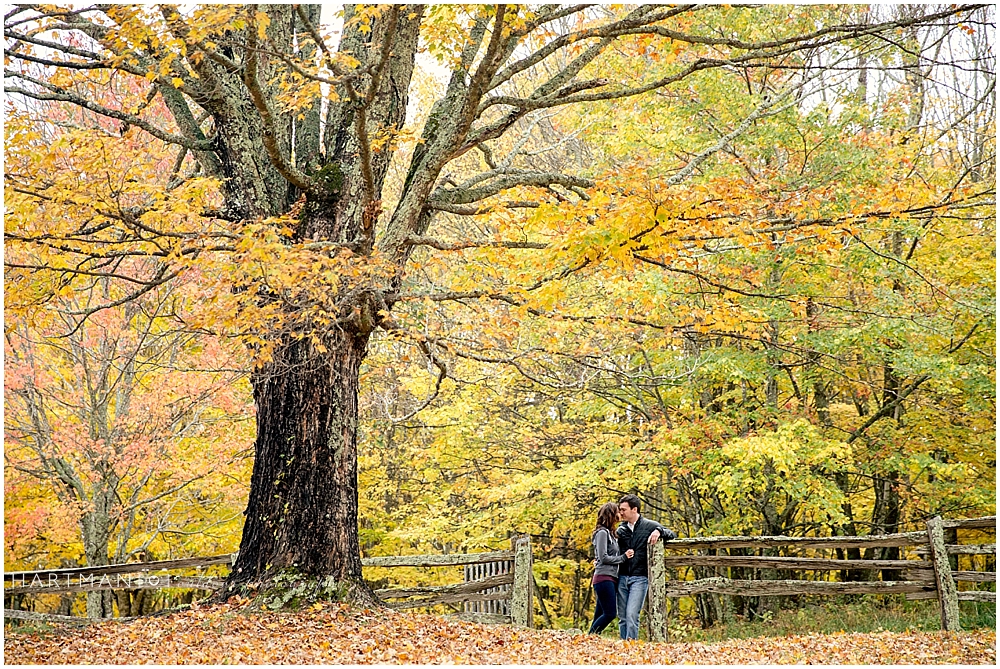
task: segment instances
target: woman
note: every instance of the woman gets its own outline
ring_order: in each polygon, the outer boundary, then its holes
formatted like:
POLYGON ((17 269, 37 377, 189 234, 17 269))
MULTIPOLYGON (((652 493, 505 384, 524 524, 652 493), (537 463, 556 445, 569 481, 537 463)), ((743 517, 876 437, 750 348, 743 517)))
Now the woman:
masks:
POLYGON ((597 519, 597 524, 592 537, 595 559, 595 571, 592 581, 596 602, 596 607, 593 622, 588 633, 599 635, 617 617, 616 602, 618 567, 626 558, 631 558, 634 551, 630 549, 623 555, 619 553, 619 549, 615 536, 615 525, 620 519, 619 505, 615 503, 608 503, 599 508, 597 519))

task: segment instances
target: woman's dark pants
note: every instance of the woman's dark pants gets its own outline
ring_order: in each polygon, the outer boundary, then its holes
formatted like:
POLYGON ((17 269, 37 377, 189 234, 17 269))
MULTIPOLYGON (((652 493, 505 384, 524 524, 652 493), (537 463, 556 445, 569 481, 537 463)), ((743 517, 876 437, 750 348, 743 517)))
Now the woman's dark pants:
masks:
POLYGON ((616 618, 617 614, 616 591, 617 591, 616 582, 612 581, 603 581, 593 585, 596 597, 596 607, 593 622, 588 633, 599 635, 616 618))

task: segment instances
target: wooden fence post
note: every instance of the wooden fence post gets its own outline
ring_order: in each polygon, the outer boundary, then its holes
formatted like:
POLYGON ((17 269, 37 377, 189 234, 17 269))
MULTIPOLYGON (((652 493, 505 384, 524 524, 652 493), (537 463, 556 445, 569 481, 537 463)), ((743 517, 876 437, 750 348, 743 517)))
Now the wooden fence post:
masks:
POLYGON ((647 610, 650 640, 660 642, 667 641, 668 636, 667 625, 666 571, 664 559, 664 549, 662 540, 648 547, 648 582, 649 586, 647 610))
POLYGON ((532 588, 533 590, 532 561, 530 538, 527 534, 515 537, 512 541, 514 545, 514 579, 512 587, 510 610, 512 625, 533 628, 533 615, 532 588))
POLYGON ((957 589, 953 576, 944 539, 943 522, 940 516, 935 516, 926 522, 930 548, 930 553, 933 564, 940 607, 942 629, 949 631, 960 631, 958 596, 957 589))

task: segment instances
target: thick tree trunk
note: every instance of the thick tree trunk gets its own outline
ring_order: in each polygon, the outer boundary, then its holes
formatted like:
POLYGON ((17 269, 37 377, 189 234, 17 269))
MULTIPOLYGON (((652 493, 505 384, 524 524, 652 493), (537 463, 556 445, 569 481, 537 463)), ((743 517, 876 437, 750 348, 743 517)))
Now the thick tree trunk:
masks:
MULTIPOLYGON (((358 528, 357 434, 359 373, 371 333, 387 303, 372 286, 358 291, 345 276, 334 324, 325 327, 297 321, 297 314, 289 312, 290 330, 276 336, 272 357, 252 375, 258 428, 250 493, 240 551, 226 586, 216 597, 246 590, 262 595, 260 603, 275 608, 297 600, 336 599, 371 605, 378 601, 362 580, 358 528), (312 336, 296 337, 296 330, 312 332, 312 336)), ((380 72, 380 78, 364 75, 353 82, 358 98, 329 104, 321 152, 317 105, 294 128, 295 162, 307 170, 314 168, 322 191, 309 192, 302 208, 294 240, 332 242, 350 250, 359 263, 372 252, 382 190, 391 157, 389 141, 372 147, 371 137, 392 138, 403 126, 422 10, 418 7, 382 11, 367 30, 353 18, 354 6, 345 7, 345 33, 339 49, 358 59, 369 72, 380 72), (382 57, 386 43, 392 46, 384 63, 382 57)), ((318 17, 318 8, 308 7, 294 21, 299 32, 308 31, 318 17)), ((261 291, 262 299, 279 298, 261 291)), ((266 212, 266 205, 249 208, 266 212)))
POLYGON ((272 581, 282 573, 292 580, 302 577, 317 580, 316 595, 367 599, 362 583, 357 531, 358 509, 357 472, 358 375, 368 339, 367 334, 353 335, 344 332, 337 341, 329 341, 325 353, 309 340, 289 342, 277 351, 273 360, 254 376, 254 391, 258 417, 258 431, 249 502, 239 555, 230 578, 230 587, 272 581))

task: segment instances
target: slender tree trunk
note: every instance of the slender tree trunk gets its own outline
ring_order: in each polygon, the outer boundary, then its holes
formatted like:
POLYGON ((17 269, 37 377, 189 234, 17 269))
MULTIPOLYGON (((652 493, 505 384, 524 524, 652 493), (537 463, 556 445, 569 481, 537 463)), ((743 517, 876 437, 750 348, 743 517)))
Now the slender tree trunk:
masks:
MULTIPOLYGON (((855 524, 853 510, 850 499, 852 493, 849 483, 849 475, 845 472, 837 472, 834 476, 835 483, 844 495, 845 499, 841 507, 846 519, 844 523, 839 526, 839 532, 834 532, 843 536, 857 536, 857 529, 855 524)), ((867 574, 866 570, 849 569, 840 571, 841 581, 861 581, 866 579, 867 574)), ((843 549, 837 549, 838 559, 842 559, 846 550, 846 559, 857 560, 861 559, 861 550, 857 547, 843 549)))
MULTIPOLYGON (((765 392, 767 407, 772 410, 777 410, 779 395, 778 376, 781 369, 781 353, 778 349, 780 333, 780 326, 777 318, 770 318, 768 324, 764 341, 767 352, 767 366, 765 392)), ((769 289, 777 290, 781 283, 782 273, 780 256, 774 264, 768 277, 767 282, 769 289)), ((772 237, 778 249, 781 248, 780 241, 772 237)))
MULTIPOLYGON (((823 379, 819 366, 821 359, 820 353, 816 351, 810 351, 807 355, 808 362, 807 373, 812 382, 813 394, 813 406, 820 424, 825 428, 831 427, 832 423, 829 412, 829 398, 827 394, 827 385, 823 379)), ((806 315, 808 331, 812 334, 820 330, 818 322, 819 312, 811 297, 806 300, 806 315)))
MULTIPOLYGON (((110 529, 107 503, 103 496, 95 492, 92 502, 94 508, 82 516, 81 523, 86 563, 87 567, 104 566, 108 564, 108 552, 110 529)), ((86 593, 86 613, 88 618, 113 618, 113 594, 111 590, 101 590, 86 593)))

